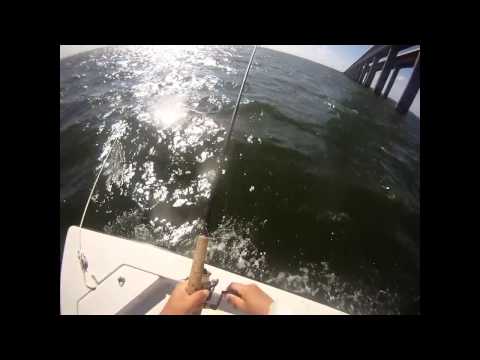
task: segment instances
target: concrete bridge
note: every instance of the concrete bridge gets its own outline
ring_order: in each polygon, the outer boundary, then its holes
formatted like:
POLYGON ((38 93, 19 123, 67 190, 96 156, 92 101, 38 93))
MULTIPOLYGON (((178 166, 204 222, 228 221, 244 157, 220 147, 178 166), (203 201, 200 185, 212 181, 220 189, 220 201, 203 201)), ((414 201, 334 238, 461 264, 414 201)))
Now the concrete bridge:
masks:
POLYGON ((406 49, 410 48, 414 45, 376 45, 371 48, 344 72, 348 77, 366 87, 370 87, 377 71, 381 71, 380 76, 374 89, 374 93, 380 96, 387 97, 395 81, 400 69, 405 68, 413 67, 412 73, 407 85, 396 106, 396 110, 402 114, 408 111, 420 87, 420 49, 402 54, 398 54, 406 49), (392 70, 393 72, 387 85, 384 86, 392 70))

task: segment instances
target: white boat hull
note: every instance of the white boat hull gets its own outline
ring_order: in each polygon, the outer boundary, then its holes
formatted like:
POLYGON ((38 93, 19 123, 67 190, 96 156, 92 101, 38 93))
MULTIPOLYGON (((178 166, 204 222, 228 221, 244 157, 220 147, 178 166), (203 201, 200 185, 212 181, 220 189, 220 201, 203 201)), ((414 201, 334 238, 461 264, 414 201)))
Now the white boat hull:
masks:
MULTIPOLYGON (((77 227, 72 225, 68 231, 65 243, 62 262, 60 296, 62 314, 159 314, 168 298, 169 294, 179 279, 183 279, 189 274, 192 261, 188 258, 150 244, 121 238, 77 227), (86 280, 78 257, 81 236, 82 251, 88 262, 88 271, 86 280), (87 286, 96 287, 90 290, 87 286)), ((210 302, 215 302, 222 290, 226 289, 231 282, 248 283, 255 283, 275 300, 288 308, 292 314, 316 314, 321 315, 346 314, 338 310, 277 288, 206 264, 205 268, 212 274, 211 279, 220 279, 210 302)), ((241 314, 234 309, 223 299, 217 310, 204 309, 201 314, 241 314)))

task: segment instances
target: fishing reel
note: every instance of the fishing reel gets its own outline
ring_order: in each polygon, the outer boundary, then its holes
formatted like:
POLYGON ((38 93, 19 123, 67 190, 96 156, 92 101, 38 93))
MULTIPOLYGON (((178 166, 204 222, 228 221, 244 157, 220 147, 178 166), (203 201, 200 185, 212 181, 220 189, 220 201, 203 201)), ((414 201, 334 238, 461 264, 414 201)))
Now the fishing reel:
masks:
POLYGON ((202 288, 208 290, 209 294, 202 308, 208 309, 217 310, 223 298, 227 294, 233 294, 239 296, 236 292, 231 289, 223 290, 215 302, 209 302, 211 299, 214 292, 215 287, 218 285, 219 279, 210 280, 211 273, 204 268, 202 275, 202 288))
POLYGON ((205 306, 207 303, 211 298, 214 292, 215 287, 218 285, 219 279, 216 279, 210 280, 211 273, 204 268, 203 271, 202 275, 201 282, 202 289, 205 289, 209 291, 209 294, 206 300, 205 306))

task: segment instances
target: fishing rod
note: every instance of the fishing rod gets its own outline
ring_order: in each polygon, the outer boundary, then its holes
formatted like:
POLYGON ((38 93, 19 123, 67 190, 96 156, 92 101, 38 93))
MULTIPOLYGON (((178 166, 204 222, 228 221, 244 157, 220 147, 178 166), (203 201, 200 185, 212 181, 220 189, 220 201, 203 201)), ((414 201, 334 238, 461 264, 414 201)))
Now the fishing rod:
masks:
MULTIPOLYGON (((187 292, 192 293, 197 290, 204 288, 208 288, 212 290, 216 285, 215 281, 209 281, 209 275, 204 266, 208 242, 208 231, 207 226, 210 222, 212 214, 212 205, 216 197, 219 178, 222 167, 226 160, 226 156, 228 152, 232 134, 237 118, 238 110, 246 81, 253 61, 257 46, 255 45, 251 54, 249 62, 243 78, 235 106, 230 125, 218 165, 216 176, 212 185, 212 196, 207 205, 205 213, 203 230, 201 235, 197 237, 196 246, 187 288, 187 292)), ((82 269, 86 286, 93 290, 96 286, 97 279, 93 278, 94 282, 89 281, 91 276, 88 272, 88 262, 82 248, 82 240, 80 231, 78 248, 77 253, 82 269)), ((95 188, 113 149, 120 138, 117 138, 111 146, 96 177, 88 197, 80 222, 81 229, 95 188)))
MULTIPOLYGON (((232 134, 237 118, 238 110, 244 88, 253 60, 257 46, 255 45, 250 57, 249 63, 245 72, 232 117, 230 125, 217 169, 216 175, 212 185, 212 196, 207 205, 206 212, 204 219, 203 228, 199 236, 197 236, 195 243, 195 249, 193 255, 192 265, 188 279, 186 290, 187 293, 191 294, 196 291, 202 289, 209 289, 209 295, 206 301, 210 300, 214 289, 218 283, 218 280, 210 280, 210 273, 204 267, 208 244, 208 225, 210 222, 212 214, 212 207, 216 197, 219 178, 223 166, 226 160, 232 134)), ((220 297, 217 304, 213 305, 213 308, 218 307, 221 297, 220 297)), ((198 309, 194 314, 200 314, 202 309, 198 309)), ((225 291, 221 293, 223 295, 229 291, 225 291)))
POLYGON ((212 196, 207 206, 204 227, 204 231, 208 236, 208 231, 207 226, 210 222, 212 214, 212 208, 217 192, 216 191, 222 167, 224 165, 228 151, 233 130, 237 119, 237 115, 240 103, 244 88, 253 60, 256 50, 257 46, 255 45, 250 57, 250 59, 242 81, 241 86, 234 109, 232 116, 230 125, 225 142, 220 158, 215 179, 214 180, 212 186, 212 196))

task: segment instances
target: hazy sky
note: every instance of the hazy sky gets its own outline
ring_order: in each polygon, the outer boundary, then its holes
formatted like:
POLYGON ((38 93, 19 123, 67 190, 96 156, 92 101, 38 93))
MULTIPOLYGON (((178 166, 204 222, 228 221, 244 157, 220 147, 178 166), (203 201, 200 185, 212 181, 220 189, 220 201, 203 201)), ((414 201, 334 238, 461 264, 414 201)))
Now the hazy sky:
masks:
MULTIPOLYGON (((344 71, 363 54, 366 52, 371 45, 261 45, 264 47, 302 57, 311 60, 340 71, 344 71)), ((412 68, 400 70, 396 80, 388 96, 397 102, 405 88, 412 71, 412 68)), ((60 59, 83 51, 90 50, 108 45, 62 45, 60 48, 60 59)), ((420 116, 420 90, 410 108, 415 115, 420 116)), ((372 83, 372 87, 374 87, 381 72, 377 72, 376 76, 372 83)))

